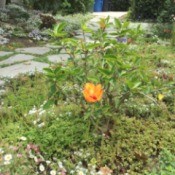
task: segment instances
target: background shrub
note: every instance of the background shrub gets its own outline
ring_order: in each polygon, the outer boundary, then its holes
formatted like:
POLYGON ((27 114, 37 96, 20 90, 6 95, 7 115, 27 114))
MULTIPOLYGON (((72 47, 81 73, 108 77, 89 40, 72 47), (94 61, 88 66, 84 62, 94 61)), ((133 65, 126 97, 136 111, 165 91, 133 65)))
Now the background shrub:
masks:
POLYGON ((119 0, 115 1, 117 0, 112 0, 112 2, 114 5, 113 9, 114 8, 113 10, 118 11, 127 11, 128 10, 130 5, 130 1, 128 0, 119 0))
POLYGON ((24 4, 29 7, 37 10, 43 10, 45 12, 52 11, 50 12, 56 13, 60 6, 60 0, 49 0, 51 1, 43 0, 23 0, 24 4))
POLYGON ((43 10, 45 12, 52 11, 50 12, 55 13, 60 10, 61 10, 63 14, 68 14, 79 13, 84 12, 82 13, 89 11, 92 6, 94 1, 92 0, 74 0, 70 1, 66 0, 49 0, 51 1, 43 0, 24 0, 24 4, 32 8, 39 10, 43 10))
POLYGON ((170 22, 173 20, 175 11, 175 4, 173 0, 131 0, 131 6, 130 10, 131 14, 130 15, 131 19, 136 20, 153 20, 161 22, 170 22))

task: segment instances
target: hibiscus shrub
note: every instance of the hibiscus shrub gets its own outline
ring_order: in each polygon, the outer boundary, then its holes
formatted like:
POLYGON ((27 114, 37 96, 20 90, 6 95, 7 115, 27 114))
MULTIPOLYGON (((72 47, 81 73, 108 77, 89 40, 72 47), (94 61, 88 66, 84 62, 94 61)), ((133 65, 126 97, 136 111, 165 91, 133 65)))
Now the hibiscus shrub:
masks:
MULTIPOLYGON (((58 105, 58 102, 66 100, 69 104, 74 103, 81 107, 81 111, 85 118, 104 118, 114 112, 117 113, 121 110, 121 106, 127 102, 136 98, 143 99, 148 99, 146 103, 157 105, 161 100, 157 99, 158 94, 161 94, 160 88, 164 88, 159 79, 155 78, 147 66, 142 66, 147 64, 146 60, 142 60, 140 56, 138 55, 136 50, 130 47, 130 43, 135 42, 140 35, 141 31, 139 26, 135 29, 130 29, 128 22, 121 23, 118 19, 115 19, 114 25, 115 31, 109 35, 112 37, 108 37, 107 28, 110 27, 109 18, 99 20, 99 28, 97 31, 93 31, 85 25, 82 26, 82 32, 84 36, 84 40, 80 40, 71 38, 67 38, 61 39, 62 51, 68 54, 70 58, 68 62, 63 65, 61 63, 50 68, 46 68, 45 71, 50 87, 49 99, 45 106, 58 105), (90 34, 94 42, 86 42, 85 32, 90 34), (72 88, 65 88, 65 85, 68 85, 72 88), (92 103, 96 103, 93 106, 92 103)), ((126 114, 128 110, 123 109, 122 111, 126 114)))
MULTIPOLYGON (((171 80, 165 80, 167 83, 162 83, 161 77, 157 77, 151 70, 147 59, 142 59, 142 57, 132 45, 132 43, 137 44, 137 39, 142 33, 139 26, 134 29, 129 29, 129 22, 122 23, 116 18, 113 25, 109 23, 109 18, 99 20, 99 28, 95 31, 89 29, 86 25, 82 25, 82 33, 85 39, 66 38, 60 37, 60 44, 63 46, 61 52, 69 54, 69 61, 57 64, 45 69, 45 74, 50 87, 50 91, 45 108, 54 105, 59 109, 61 105, 68 106, 74 104, 79 112, 74 117, 74 121, 83 121, 78 124, 73 124, 78 130, 72 129, 72 122, 65 128, 59 123, 61 121, 59 116, 59 121, 52 135, 52 129, 48 132, 41 131, 41 137, 43 133, 48 140, 45 149, 50 148, 49 143, 53 140, 52 149, 55 154, 63 154, 55 145, 61 145, 74 151, 82 148, 76 142, 83 142, 83 148, 88 149, 89 145, 94 145, 100 150, 96 155, 102 161, 98 162, 99 167, 105 165, 112 164, 115 174, 121 173, 121 167, 124 166, 126 170, 130 165, 129 161, 134 162, 134 152, 130 161, 129 159, 126 152, 127 165, 125 160, 125 165, 120 165, 120 168, 116 168, 120 158, 116 155, 114 150, 108 149, 105 147, 112 144, 110 138, 115 136, 117 124, 123 122, 116 118, 120 116, 137 117, 156 117, 162 114, 167 115, 171 112, 167 108, 162 102, 167 96, 161 91, 168 91, 173 94, 173 85, 171 80), (109 34, 107 30, 112 25, 116 30, 109 34), (87 42, 86 33, 91 36, 93 42, 87 42), (74 136, 78 131, 79 135, 77 141, 74 140, 74 136), (59 128, 64 131, 55 131, 59 128), (63 136, 58 135, 63 132, 63 136), (68 137, 68 141, 63 139, 68 137), (82 131, 84 126, 84 131, 82 131), (56 138, 51 138, 56 136, 56 138)), ((65 115, 65 120, 70 119, 72 115, 70 116, 65 115)), ((142 162, 140 166, 144 167, 144 162, 142 162)), ((127 148, 127 141, 124 143, 127 148)), ((137 168, 133 167, 134 172, 137 168)), ((126 126, 125 131, 128 131, 126 126)), ((43 141, 45 143, 47 139, 43 141)), ((58 34, 60 35, 62 31, 58 34)))

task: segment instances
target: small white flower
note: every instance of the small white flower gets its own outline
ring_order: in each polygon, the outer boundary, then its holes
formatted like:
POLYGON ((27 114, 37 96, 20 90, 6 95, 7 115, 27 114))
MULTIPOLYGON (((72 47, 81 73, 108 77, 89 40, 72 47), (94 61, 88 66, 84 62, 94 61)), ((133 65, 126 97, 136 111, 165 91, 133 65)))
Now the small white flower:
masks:
POLYGON ((37 123, 36 119, 35 121, 34 119, 33 124, 36 125, 37 123))
POLYGON ((63 167, 62 161, 61 163, 59 160, 58 165, 61 170, 63 167))
POLYGON ((30 110, 28 114, 31 115, 35 114, 37 112, 34 110, 30 110))
POLYGON ((45 168, 43 164, 40 164, 39 169, 41 172, 45 171, 45 168))
POLYGON ((10 154, 6 154, 4 157, 5 162, 6 161, 8 161, 12 160, 12 155, 10 154))
POLYGON ((57 172, 55 170, 51 170, 50 173, 50 175, 56 175, 57 172))
POLYGON ((3 148, 0 148, 0 154, 3 154, 4 153, 3 148))
POLYGON ((76 175, 85 175, 83 171, 78 171, 78 174, 76 175))
POLYGON ((4 161, 4 165, 9 165, 10 163, 10 161, 4 161))
POLYGON ((45 126, 45 123, 43 122, 37 126, 40 128, 42 127, 45 126))
POLYGON ((27 138, 23 136, 19 138, 21 139, 19 140, 26 141, 27 139, 27 138))
POLYGON ((48 165, 52 162, 48 160, 46 161, 47 165, 48 165))
POLYGON ((36 162, 38 162, 38 159, 35 155, 34 160, 36 162))
POLYGON ((39 112, 39 115, 41 115, 45 113, 45 110, 43 110, 39 112))

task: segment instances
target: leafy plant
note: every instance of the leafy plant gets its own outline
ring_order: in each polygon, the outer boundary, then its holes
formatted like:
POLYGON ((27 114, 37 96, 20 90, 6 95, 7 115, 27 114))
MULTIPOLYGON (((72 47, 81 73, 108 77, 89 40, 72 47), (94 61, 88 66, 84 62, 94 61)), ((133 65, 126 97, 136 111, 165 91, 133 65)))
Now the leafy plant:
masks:
POLYGON ((157 167, 157 169, 150 173, 148 173, 146 174, 153 175, 173 175, 175 172, 175 156, 169 151, 165 149, 163 150, 162 151, 159 157, 159 161, 157 167))

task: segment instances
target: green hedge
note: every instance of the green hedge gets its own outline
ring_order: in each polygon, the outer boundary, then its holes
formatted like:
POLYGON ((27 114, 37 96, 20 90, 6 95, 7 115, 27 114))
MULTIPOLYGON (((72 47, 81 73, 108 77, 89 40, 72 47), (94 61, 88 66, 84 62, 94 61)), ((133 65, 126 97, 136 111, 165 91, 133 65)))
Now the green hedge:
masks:
POLYGON ((131 0, 130 17, 131 19, 136 20, 152 20, 160 22, 170 22, 173 20, 173 16, 175 13, 175 4, 174 0, 131 0))
POLYGON ((114 5, 113 10, 118 11, 127 11, 129 9, 130 5, 130 0, 112 0, 112 2, 114 5))
POLYGON ((93 5, 94 1, 95 0, 70 0, 72 1, 66 0, 32 0, 23 0, 24 4, 32 8, 39 10, 44 10, 42 11, 47 12, 49 11, 53 13, 57 13, 55 12, 60 11, 65 14, 82 13, 84 13, 90 10, 93 5))

